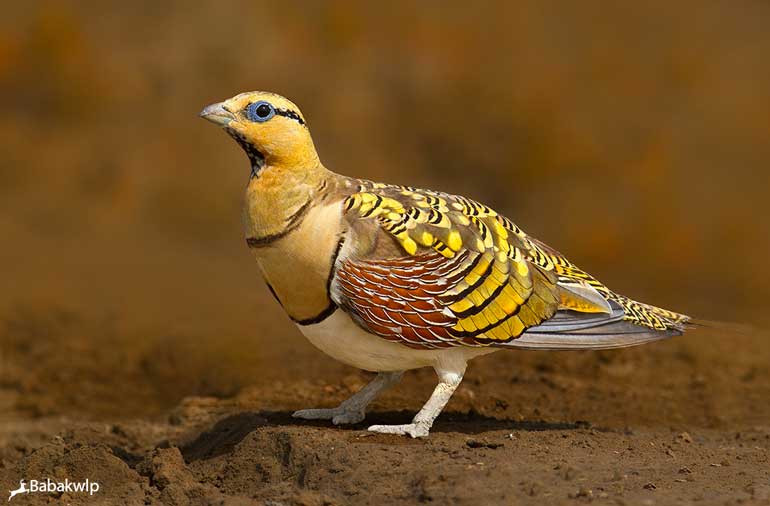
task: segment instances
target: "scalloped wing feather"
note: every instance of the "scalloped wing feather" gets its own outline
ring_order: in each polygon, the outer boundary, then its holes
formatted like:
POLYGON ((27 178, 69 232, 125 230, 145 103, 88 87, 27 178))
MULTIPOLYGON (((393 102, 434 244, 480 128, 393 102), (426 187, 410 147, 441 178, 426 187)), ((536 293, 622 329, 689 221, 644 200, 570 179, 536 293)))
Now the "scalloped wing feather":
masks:
MULTIPOLYGON (((344 259, 338 266, 334 280, 340 298, 336 302, 351 314, 358 324, 381 337, 416 348, 439 348, 454 346, 516 345, 515 340, 520 339, 523 348, 526 333, 551 336, 533 347, 547 348, 549 339, 559 346, 551 349, 567 349, 561 340, 572 334, 582 333, 572 347, 589 347, 586 328, 608 327, 601 334, 611 333, 618 322, 628 323, 641 332, 658 336, 679 328, 688 320, 685 316, 636 302, 614 293, 551 248, 528 236, 509 220, 484 205, 464 197, 406 187, 360 182, 358 192, 347 197, 344 203, 345 216, 353 230, 363 222, 376 223, 364 231, 377 236, 364 242, 373 245, 370 249, 344 259), (395 242, 402 253, 393 259, 392 247, 383 255, 382 242, 395 242), (560 325, 548 327, 549 320, 560 325)), ((618 343, 605 343, 605 347, 616 347, 629 340, 618 343)))

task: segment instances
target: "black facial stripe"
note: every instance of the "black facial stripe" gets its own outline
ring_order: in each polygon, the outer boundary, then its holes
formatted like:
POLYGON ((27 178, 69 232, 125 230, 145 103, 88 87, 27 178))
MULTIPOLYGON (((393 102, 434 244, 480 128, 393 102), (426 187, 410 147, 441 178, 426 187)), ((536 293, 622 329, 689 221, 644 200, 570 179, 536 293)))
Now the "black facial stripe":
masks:
POLYGON ((279 109, 275 108, 275 114, 278 115, 283 116, 294 120, 301 124, 301 125, 305 126, 305 122, 300 115, 296 112, 292 110, 284 109, 279 109))

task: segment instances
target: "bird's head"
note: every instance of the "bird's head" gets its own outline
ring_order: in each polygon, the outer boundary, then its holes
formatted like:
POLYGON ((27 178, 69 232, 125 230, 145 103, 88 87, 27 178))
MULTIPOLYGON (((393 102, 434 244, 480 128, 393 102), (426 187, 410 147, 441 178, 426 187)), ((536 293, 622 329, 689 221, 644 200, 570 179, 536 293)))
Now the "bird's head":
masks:
POLYGON ((256 175, 264 166, 274 166, 292 170, 305 170, 320 165, 305 119, 297 106, 287 99, 279 95, 267 92, 246 92, 222 102, 209 105, 201 111, 200 116, 221 126, 244 149, 252 164, 252 175, 256 175))

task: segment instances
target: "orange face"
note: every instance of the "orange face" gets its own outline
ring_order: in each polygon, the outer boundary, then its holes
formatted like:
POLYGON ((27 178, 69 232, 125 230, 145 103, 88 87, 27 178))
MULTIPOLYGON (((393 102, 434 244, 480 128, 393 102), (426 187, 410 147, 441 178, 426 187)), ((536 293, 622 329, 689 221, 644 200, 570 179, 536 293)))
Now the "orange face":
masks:
POLYGON ((230 99, 208 106, 201 112, 200 116, 219 125, 238 142, 250 158, 253 166, 281 166, 288 169, 299 170, 316 166, 319 162, 307 124, 298 107, 290 101, 279 95, 267 92, 249 92, 240 94, 230 99))

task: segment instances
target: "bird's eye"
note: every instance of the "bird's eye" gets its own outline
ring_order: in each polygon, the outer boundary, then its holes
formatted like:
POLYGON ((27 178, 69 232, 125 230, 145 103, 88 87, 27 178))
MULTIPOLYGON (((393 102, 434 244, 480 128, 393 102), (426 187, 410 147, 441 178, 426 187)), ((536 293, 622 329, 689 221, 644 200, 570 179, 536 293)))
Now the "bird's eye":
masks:
POLYGON ((264 122, 272 118, 275 114, 275 109, 271 104, 265 101, 259 101, 247 105, 246 114, 249 120, 256 122, 264 122))

